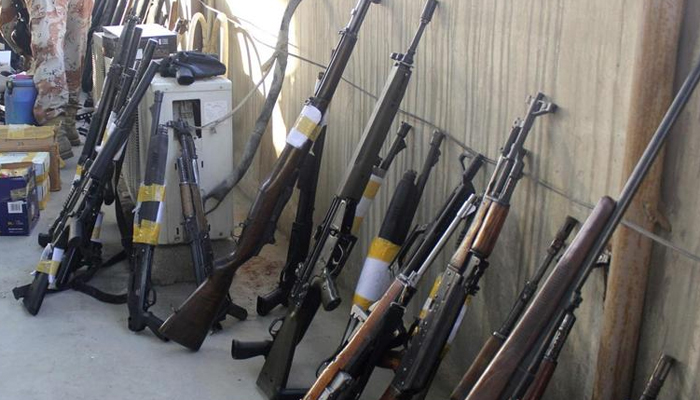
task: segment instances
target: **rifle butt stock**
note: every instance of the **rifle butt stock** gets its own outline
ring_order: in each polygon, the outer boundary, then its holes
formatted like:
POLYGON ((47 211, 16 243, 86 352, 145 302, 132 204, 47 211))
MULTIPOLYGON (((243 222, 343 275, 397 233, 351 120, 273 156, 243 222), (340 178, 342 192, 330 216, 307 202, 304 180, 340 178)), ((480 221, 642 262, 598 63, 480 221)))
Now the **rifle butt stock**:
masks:
POLYGON ((36 272, 34 278, 22 300, 25 308, 32 316, 36 316, 40 309, 49 286, 49 277, 46 273, 36 272))
POLYGON ((615 201, 608 197, 603 197, 584 224, 581 229, 548 278, 501 349, 480 378, 466 400, 494 400, 499 399, 521 362, 533 348, 539 338, 544 332, 557 311, 561 308, 562 301, 579 273, 586 258, 615 208, 615 201))
POLYGON ((233 277, 229 270, 214 269, 213 273, 208 277, 162 325, 159 330, 162 335, 194 351, 198 351, 219 314, 221 308, 225 301, 233 277))

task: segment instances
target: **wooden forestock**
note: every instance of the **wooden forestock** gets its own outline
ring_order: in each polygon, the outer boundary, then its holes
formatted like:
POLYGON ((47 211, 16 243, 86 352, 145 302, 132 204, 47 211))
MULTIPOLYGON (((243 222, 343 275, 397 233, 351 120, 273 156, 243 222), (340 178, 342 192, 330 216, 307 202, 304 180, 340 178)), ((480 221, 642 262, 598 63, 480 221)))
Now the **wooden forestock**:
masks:
POLYGON ((544 285, 527 310, 503 346, 468 396, 466 400, 495 400, 499 399, 522 360, 526 357, 550 322, 562 305, 566 295, 575 284, 583 263, 615 208, 615 201, 607 196, 602 198, 554 269, 544 285))
POLYGON ((404 289, 404 285, 401 281, 397 279, 392 284, 387 291, 375 305, 374 309, 370 314, 368 318, 343 349, 335 358, 324 370, 307 393, 303 400, 317 400, 331 384, 339 372, 343 371, 352 363, 357 361, 357 357, 363 354, 376 338, 377 332, 381 331, 384 318, 390 308, 391 304, 396 300, 404 289))
POLYGON ((460 382, 453 392, 450 397, 451 400, 462 400, 467 396, 489 364, 503 345, 505 339, 495 335, 490 336, 460 382))
POLYGON ((451 265, 458 269, 465 264, 470 250, 475 242, 485 224, 488 213, 493 202, 490 198, 484 198, 471 226, 469 230, 460 244, 457 250, 453 255, 450 261, 450 265, 451 265))
POLYGON ((487 258, 491 254, 506 220, 510 206, 505 204, 501 204, 494 201, 489 201, 489 208, 484 221, 482 225, 484 229, 480 229, 478 234, 474 241, 471 251, 479 255, 484 258, 487 258))

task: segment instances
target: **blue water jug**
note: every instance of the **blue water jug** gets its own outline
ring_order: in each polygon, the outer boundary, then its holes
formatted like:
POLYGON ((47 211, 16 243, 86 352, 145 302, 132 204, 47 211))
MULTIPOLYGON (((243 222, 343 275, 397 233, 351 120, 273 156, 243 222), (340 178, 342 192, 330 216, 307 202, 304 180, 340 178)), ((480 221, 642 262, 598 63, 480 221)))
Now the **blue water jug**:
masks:
POLYGON ((36 125, 36 121, 33 112, 34 104, 37 96, 37 92, 32 77, 27 75, 14 75, 7 82, 5 96, 6 118, 6 124, 23 124, 36 125))

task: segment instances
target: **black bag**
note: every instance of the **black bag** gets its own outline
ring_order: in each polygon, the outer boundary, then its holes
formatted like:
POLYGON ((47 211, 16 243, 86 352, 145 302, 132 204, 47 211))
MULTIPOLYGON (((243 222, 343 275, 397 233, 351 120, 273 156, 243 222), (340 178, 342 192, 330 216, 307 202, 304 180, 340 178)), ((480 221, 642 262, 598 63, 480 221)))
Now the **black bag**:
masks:
POLYGON ((179 85, 191 85, 195 80, 209 77, 218 76, 226 74, 226 66, 218 60, 217 56, 196 52, 187 52, 183 51, 170 56, 162 60, 160 68, 160 72, 163 77, 176 77, 179 85))

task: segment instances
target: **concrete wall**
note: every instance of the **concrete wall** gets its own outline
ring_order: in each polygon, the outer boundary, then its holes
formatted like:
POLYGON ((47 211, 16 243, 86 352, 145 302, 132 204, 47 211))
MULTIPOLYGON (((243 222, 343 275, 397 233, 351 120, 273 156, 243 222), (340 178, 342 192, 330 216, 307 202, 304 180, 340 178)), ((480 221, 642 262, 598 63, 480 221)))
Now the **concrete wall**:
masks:
MULTIPOLYGON (((514 118, 524 114, 526 96, 541 90, 559 105, 557 114, 539 119, 528 142, 527 176, 520 184, 513 199, 513 207, 478 294, 439 376, 451 384, 462 374, 490 332, 497 327, 567 213, 583 220, 590 211, 579 203, 595 203, 602 194, 617 194, 621 180, 620 169, 628 109, 632 66, 641 14, 641 2, 592 0, 506 1, 443 0, 419 49, 413 80, 402 106, 491 158, 495 158, 514 118), (537 179, 557 188, 565 197, 544 187, 537 179)), ((664 398, 696 398, 700 390, 694 378, 700 367, 698 349, 700 342, 700 314, 697 310, 698 264, 658 247, 650 283, 635 385, 637 396, 659 353, 665 350, 682 361, 671 377, 664 398)), ((667 238, 695 252, 700 252, 700 215, 694 207, 700 196, 696 182, 700 167, 697 156, 700 147, 697 95, 670 143, 663 189, 664 209, 674 228, 667 238)), ((424 2, 386 0, 371 9, 345 77, 370 92, 378 94, 391 65, 388 54, 406 49, 424 2)), ((590 398, 605 290, 604 274, 599 270, 592 275, 584 291, 585 301, 578 313, 578 323, 563 354, 559 370, 546 398, 590 398)), ((338 91, 331 109, 316 215, 321 221, 373 106, 375 100, 343 82, 338 91)), ((242 24, 259 40, 242 45, 240 32, 232 30, 230 60, 237 104, 259 79, 258 69, 247 65, 254 46, 264 62, 272 51, 259 42, 275 44, 274 34, 286 1, 280 0, 216 0, 216 7, 243 18, 242 24)), ((345 25, 355 0, 307 0, 301 5, 293 21, 290 51, 325 65, 338 36, 334 34, 345 25)), ((252 169, 240 186, 251 195, 270 170, 287 128, 293 123, 305 98, 310 94, 319 68, 290 58, 290 68, 276 116, 252 169)), ((404 115, 397 117, 395 127, 403 118, 416 126, 407 150, 398 158, 370 214, 353 257, 341 279, 348 288, 354 284, 366 248, 379 225, 394 186, 407 168, 420 168, 432 128, 404 115)), ((441 160, 426 191, 416 222, 427 222, 457 182, 459 146, 446 141, 441 160)), ((700 19, 700 4, 689 0, 682 41, 677 81, 681 81, 699 52, 697 26, 700 19)), ((236 154, 240 154, 264 98, 257 92, 234 118, 236 154)), ((436 263, 414 305, 419 306, 435 276, 445 264, 445 256, 436 263)), ((287 230, 296 204, 292 200, 280 226, 287 230)), ((477 178, 477 186, 483 188, 491 172, 491 166, 477 178)))

